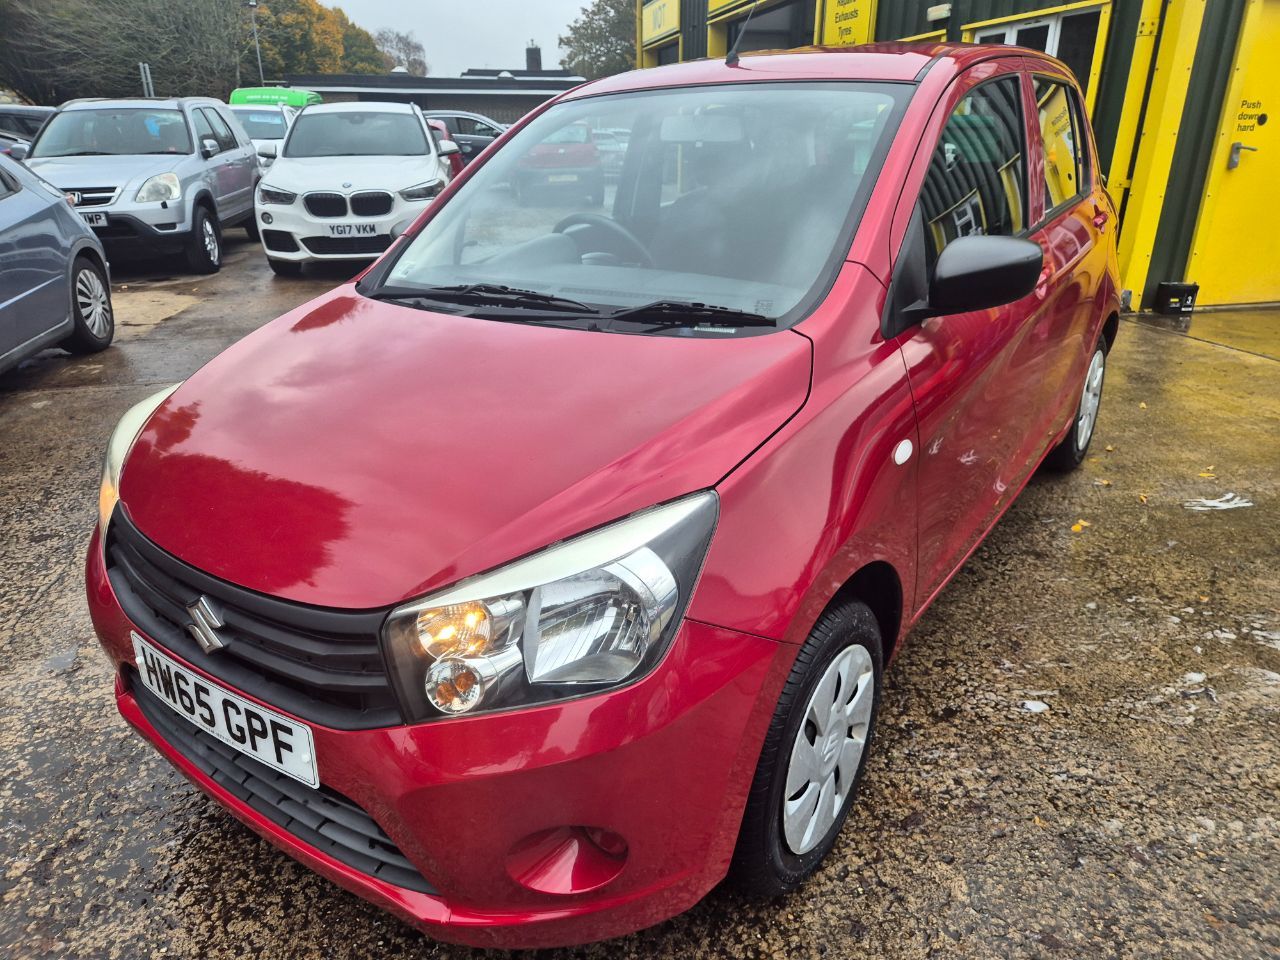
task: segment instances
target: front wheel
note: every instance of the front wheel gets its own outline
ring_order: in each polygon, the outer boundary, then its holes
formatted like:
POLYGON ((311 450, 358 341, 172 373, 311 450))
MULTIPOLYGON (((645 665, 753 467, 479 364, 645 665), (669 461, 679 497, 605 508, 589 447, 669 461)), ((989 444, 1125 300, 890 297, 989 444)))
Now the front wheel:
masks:
POLYGON ((730 873, 732 882, 749 894, 771 898, 794 890, 812 874, 833 847, 854 800, 864 768, 879 703, 883 661, 879 626, 868 606, 852 600, 825 612, 800 650, 785 685, 765 740, 747 803, 730 873))
POLYGON ((1087 369, 1075 417, 1066 437, 1046 456, 1045 463, 1050 470, 1066 472, 1076 469, 1084 460, 1092 438, 1101 401, 1104 382, 1107 350, 1105 340, 1099 340, 1087 369))
POLYGON ((185 255, 188 266, 195 274, 211 274, 219 271, 222 260, 221 233, 216 218, 204 206, 196 206, 193 219, 193 229, 186 248, 185 255))

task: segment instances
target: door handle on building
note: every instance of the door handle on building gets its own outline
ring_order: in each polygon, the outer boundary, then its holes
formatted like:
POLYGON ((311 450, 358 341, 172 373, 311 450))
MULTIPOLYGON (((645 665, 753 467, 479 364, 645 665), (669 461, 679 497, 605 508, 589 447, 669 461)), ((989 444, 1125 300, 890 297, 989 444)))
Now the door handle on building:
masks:
POLYGON ((1241 152, 1245 150, 1253 152, 1257 152, 1258 148, 1253 146, 1248 146, 1239 141, 1235 141, 1231 146, 1228 160, 1227 169, 1236 169, 1239 165, 1241 152))

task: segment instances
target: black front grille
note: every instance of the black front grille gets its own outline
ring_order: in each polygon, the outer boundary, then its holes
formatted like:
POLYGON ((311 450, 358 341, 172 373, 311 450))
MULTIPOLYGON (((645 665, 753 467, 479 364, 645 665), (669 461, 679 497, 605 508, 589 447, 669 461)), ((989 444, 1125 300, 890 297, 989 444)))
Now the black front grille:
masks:
POLYGON ((177 715, 142 684, 134 670, 125 667, 125 677, 143 715, 161 737, 221 787, 300 840, 344 864, 390 884, 433 895, 436 891, 365 811, 354 802, 323 784, 315 790, 237 751, 177 715))
POLYGON ((307 194, 304 198, 304 203, 308 211, 312 216, 326 218, 337 218, 347 216, 348 210, 346 198, 341 194, 321 192, 307 194))
POLYGON ((388 235, 377 235, 373 236, 345 237, 309 237, 302 240, 303 244, 311 253, 337 255, 369 255, 383 253, 390 245, 392 238, 388 235))
POLYGON ((261 232, 264 243, 267 249, 279 252, 294 252, 298 251, 298 245, 292 234, 286 231, 271 229, 263 229, 261 232))
POLYGON ((351 212, 358 216, 381 216, 391 212, 393 200, 390 193, 378 191, 370 191, 355 194, 351 196, 350 201, 351 212))
POLYGON ((238 587, 199 571, 151 543, 133 525, 122 508, 113 516, 106 542, 107 572, 123 611, 143 632, 174 653, 234 687, 297 716, 338 729, 366 729, 400 724, 402 719, 387 676, 378 638, 384 612, 337 611, 279 600, 238 587), (217 631, 226 647, 206 654, 189 632, 193 619, 186 609, 204 595, 225 625, 217 631))

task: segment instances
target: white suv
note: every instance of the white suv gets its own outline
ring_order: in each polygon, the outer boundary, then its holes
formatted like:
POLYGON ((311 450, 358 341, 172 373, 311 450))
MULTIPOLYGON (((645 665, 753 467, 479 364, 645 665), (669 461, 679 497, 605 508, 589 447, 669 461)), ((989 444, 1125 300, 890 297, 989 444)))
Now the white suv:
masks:
MULTIPOLYGON (((313 105, 301 111, 256 193, 256 216, 268 262, 278 275, 297 275, 306 261, 376 258, 392 243, 392 228, 416 217, 450 180, 448 156, 459 148, 450 140, 436 144, 419 108, 413 104, 354 102, 313 105)), ((260 154, 269 158, 276 152, 271 145, 264 145, 260 154)))

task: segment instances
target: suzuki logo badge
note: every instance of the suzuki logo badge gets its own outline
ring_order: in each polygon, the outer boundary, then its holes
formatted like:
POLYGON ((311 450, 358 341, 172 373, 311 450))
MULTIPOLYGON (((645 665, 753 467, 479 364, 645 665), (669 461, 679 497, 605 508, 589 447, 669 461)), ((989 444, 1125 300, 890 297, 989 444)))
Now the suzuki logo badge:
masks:
POLYGON ((193 622, 186 627, 204 653, 209 654, 224 648, 226 644, 216 631, 225 625, 219 614, 215 611, 208 597, 202 596, 186 608, 193 622))

